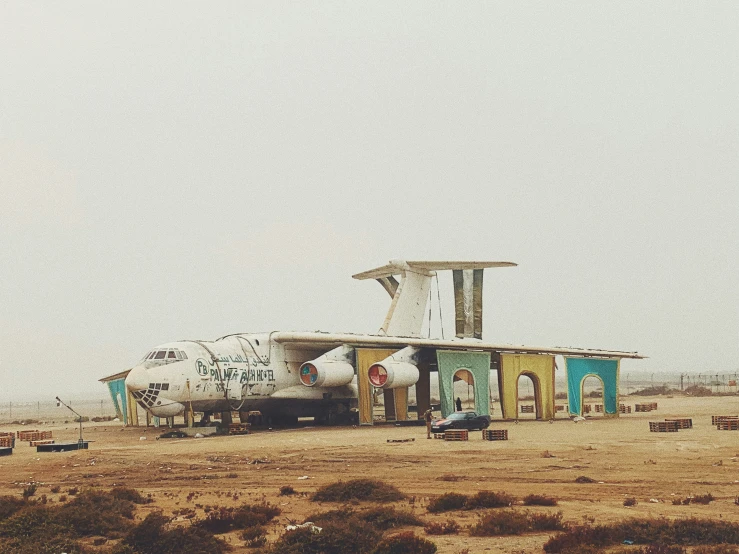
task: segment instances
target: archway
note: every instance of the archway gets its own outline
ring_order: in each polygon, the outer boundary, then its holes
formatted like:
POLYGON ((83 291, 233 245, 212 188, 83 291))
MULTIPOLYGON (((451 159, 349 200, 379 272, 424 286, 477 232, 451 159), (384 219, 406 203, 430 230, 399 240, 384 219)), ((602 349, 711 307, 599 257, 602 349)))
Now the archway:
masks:
POLYGON ((465 368, 461 368, 456 371, 453 377, 453 394, 455 411, 460 411, 461 404, 461 411, 475 410, 475 381, 473 373, 469 370, 465 368))
POLYGON ((605 405, 604 384, 602 379, 599 375, 593 374, 587 374, 582 379, 580 383, 580 393, 582 400, 582 412, 591 416, 596 416, 601 417, 605 415, 605 405))
POLYGON ((570 415, 583 415, 583 381, 588 376, 595 376, 600 379, 603 389, 603 411, 605 416, 618 417, 618 380, 620 359, 565 357, 568 387, 568 401, 570 415))
POLYGON ((490 353, 486 352, 451 351, 436 350, 442 417, 447 416, 455 411, 455 397, 454 378, 460 370, 464 370, 473 376, 474 400, 474 409, 478 414, 489 415, 489 397, 490 353))
POLYGON ((542 419, 541 406, 541 388, 539 378, 536 374, 529 372, 522 372, 519 376, 517 382, 516 396, 517 400, 517 419, 542 419))
MULTIPOLYGON (((514 354, 501 354, 498 375, 502 414, 504 419, 518 419, 519 380, 521 376, 528 376, 533 386, 534 410, 536 419, 553 419, 555 414, 554 395, 554 373, 555 369, 554 356, 542 355, 514 354)), ((524 389, 527 384, 524 380, 524 389)))

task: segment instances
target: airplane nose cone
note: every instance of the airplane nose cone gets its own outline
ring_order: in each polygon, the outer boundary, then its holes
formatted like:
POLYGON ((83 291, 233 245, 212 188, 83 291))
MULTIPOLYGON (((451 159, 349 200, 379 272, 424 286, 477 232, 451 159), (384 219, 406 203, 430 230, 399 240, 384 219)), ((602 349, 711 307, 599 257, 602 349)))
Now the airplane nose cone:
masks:
POLYGON ((132 368, 125 380, 125 384, 129 391, 132 392, 148 389, 149 381, 146 369, 140 366, 137 366, 132 368))

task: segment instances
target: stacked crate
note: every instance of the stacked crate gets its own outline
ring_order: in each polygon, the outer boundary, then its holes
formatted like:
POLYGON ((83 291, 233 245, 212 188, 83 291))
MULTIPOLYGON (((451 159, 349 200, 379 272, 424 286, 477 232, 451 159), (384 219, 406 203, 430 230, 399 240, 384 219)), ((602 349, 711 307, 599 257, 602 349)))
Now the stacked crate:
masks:
POLYGON ((535 409, 534 405, 521 405, 520 408, 520 412, 523 413, 534 413, 535 409))
POLYGON ((444 436, 444 441, 468 441, 468 437, 469 433, 468 430, 452 429, 445 431, 444 436))
POLYGON ((248 429, 250 425, 247 423, 233 423, 229 425, 229 435, 241 435, 250 433, 248 429))
POLYGON ((35 440, 29 441, 29 446, 34 447, 42 445, 50 444, 54 444, 55 443, 54 439, 44 439, 40 440, 35 440))
POLYGON ((717 430, 739 430, 739 419, 720 419, 716 424, 717 430))
POLYGON ((508 440, 508 431, 504 429, 502 430, 498 430, 486 429, 482 431, 482 436, 483 440, 494 441, 504 440, 508 440))
POLYGON ((595 404, 595 412, 598 413, 603 413, 603 404, 595 404))
POLYGON ((558 412, 562 412, 566 410, 566 406, 564 405, 556 405, 555 407, 555 411, 558 412))
POLYGON ((739 416, 729 415, 731 416, 719 416, 715 415, 713 416, 712 417, 712 425, 717 425, 719 421, 732 420, 739 420, 739 416))
POLYGON ((669 418, 664 421, 671 422, 676 422, 679 429, 688 429, 692 428, 692 419, 688 418, 669 418))
POLYGON ((631 406, 623 405, 625 404, 620 404, 619 407, 619 412, 623 414, 626 413, 630 413, 633 411, 632 410, 631 406))
POLYGON ((18 431, 18 439, 22 441, 27 441, 32 442, 43 441, 47 440, 52 439, 52 431, 42 431, 35 430, 31 431, 18 431))
POLYGON ((656 403, 635 404, 635 411, 638 412, 649 412, 657 409, 657 403, 655 402, 656 403))
POLYGON ((678 425, 676 421, 664 421, 660 422, 649 422, 649 428, 650 432, 677 432, 679 429, 678 425))
POLYGON ((15 432, 4 432, 0 434, 0 447, 11 448, 15 447, 15 432))

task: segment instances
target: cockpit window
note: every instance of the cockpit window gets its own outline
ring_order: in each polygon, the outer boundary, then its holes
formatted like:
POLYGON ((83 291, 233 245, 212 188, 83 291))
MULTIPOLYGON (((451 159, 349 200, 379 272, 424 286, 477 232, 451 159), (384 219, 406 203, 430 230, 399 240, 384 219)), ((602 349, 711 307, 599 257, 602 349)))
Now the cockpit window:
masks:
POLYGON ((189 359, 184 351, 178 351, 179 355, 180 355, 180 359, 184 360, 189 359))
POLYGON ((177 359, 177 357, 175 351, 171 350, 169 352, 168 350, 167 358, 170 359, 177 359))
POLYGON ((166 351, 158 351, 156 354, 154 359, 164 359, 166 355, 166 351))
POLYGON ((147 359, 153 359, 156 353, 156 351, 153 351, 148 354, 147 359))

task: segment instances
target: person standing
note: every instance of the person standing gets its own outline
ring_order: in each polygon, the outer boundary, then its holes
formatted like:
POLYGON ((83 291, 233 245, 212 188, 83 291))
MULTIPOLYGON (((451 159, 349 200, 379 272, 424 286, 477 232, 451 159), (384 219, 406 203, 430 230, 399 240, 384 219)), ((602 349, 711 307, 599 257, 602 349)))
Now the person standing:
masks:
POLYGON ((432 411, 429 407, 424 413, 424 418, 426 425, 427 435, 427 439, 431 439, 431 431, 432 415, 432 411))
POLYGON ((457 397, 456 402, 456 410, 461 412, 462 410, 462 402, 460 397, 457 397))

